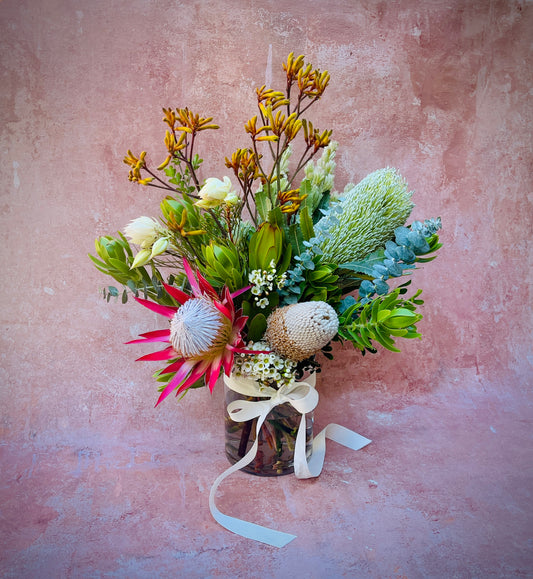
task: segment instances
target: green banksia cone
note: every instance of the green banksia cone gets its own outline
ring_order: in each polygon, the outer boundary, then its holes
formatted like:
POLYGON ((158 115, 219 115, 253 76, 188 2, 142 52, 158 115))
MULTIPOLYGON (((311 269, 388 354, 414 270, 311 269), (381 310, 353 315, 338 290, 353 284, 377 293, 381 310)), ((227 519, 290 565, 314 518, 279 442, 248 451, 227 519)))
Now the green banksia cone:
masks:
MULTIPOLYGON (((345 193, 341 202, 342 212, 338 217, 338 224, 331 228, 321 247, 323 252, 322 261, 340 264, 362 259, 394 236, 394 230, 405 223, 414 206, 405 181, 394 169, 386 168, 374 172, 345 193)), ((319 221, 316 227, 320 227, 319 221)))
POLYGON ((337 333, 339 324, 336 312, 329 304, 321 301, 312 301, 299 303, 279 308, 273 311, 267 321, 267 329, 265 333, 265 338, 272 349, 280 355, 294 361, 301 361, 319 352, 337 333))

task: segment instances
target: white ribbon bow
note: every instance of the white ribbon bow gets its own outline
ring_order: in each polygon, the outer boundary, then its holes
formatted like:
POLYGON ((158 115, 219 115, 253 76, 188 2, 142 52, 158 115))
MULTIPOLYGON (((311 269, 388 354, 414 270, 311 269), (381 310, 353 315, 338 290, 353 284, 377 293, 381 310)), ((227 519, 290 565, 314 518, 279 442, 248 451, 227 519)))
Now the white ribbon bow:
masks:
POLYGON ((217 477, 212 486, 209 497, 210 511, 215 520, 225 528, 239 535, 277 547, 283 547, 297 536, 271 529, 226 515, 220 512, 215 505, 215 494, 221 482, 230 475, 251 463, 257 454, 259 434, 262 425, 271 410, 278 405, 288 402, 302 415, 295 443, 294 468, 294 475, 300 479, 316 477, 321 473, 325 457, 326 439, 327 438, 354 450, 358 450, 369 444, 370 440, 346 428, 336 424, 328 424, 313 440, 312 453, 308 463, 306 456, 306 425, 305 414, 310 412, 317 406, 319 397, 315 387, 316 376, 312 373, 307 382, 296 382, 282 386, 277 390, 270 388, 260 388, 255 380, 239 377, 224 377, 225 384, 231 389, 245 396, 261 397, 266 399, 257 401, 238 400, 230 403, 227 408, 229 416, 236 422, 244 422, 257 417, 255 441, 248 453, 240 460, 217 477))

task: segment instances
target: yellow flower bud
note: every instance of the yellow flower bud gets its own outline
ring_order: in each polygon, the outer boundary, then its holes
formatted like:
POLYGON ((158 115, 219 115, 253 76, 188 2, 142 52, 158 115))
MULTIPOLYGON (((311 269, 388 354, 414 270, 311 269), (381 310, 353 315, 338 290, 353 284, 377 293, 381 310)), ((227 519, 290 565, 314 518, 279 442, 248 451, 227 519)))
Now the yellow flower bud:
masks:
POLYGON ((261 136, 256 138, 257 141, 278 141, 279 139, 280 138, 276 135, 270 135, 266 136, 261 136))
POLYGON ((166 159, 164 160, 162 164, 160 164, 157 168, 157 170, 161 170, 168 166, 172 157, 171 155, 168 155, 166 159))

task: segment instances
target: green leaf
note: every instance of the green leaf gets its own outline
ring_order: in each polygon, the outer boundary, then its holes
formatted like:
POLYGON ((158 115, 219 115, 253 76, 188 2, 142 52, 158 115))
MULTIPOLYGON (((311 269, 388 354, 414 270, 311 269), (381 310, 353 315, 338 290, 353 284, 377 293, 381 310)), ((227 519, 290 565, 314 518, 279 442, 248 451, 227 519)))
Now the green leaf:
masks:
POLYGON ((125 263, 124 262, 114 258, 110 258, 109 260, 109 264, 122 273, 127 274, 130 272, 130 267, 125 263))
POLYGON ((313 209, 312 214, 312 219, 315 224, 323 217, 321 210, 322 209, 326 210, 330 203, 330 192, 326 190, 321 196, 318 203, 317 207, 313 209))
POLYGON ((389 330, 390 334, 396 337, 406 337, 406 338, 410 337, 408 329, 402 328, 397 329, 389 328, 388 327, 388 332, 389 330))
POLYGON ((407 327, 415 323, 419 320, 419 316, 406 308, 397 308, 387 320, 385 325, 389 328, 394 328, 394 329, 407 327))
POLYGON ((281 261, 278 265, 277 270, 277 274, 279 275, 285 272, 288 268, 290 264, 292 255, 292 246, 288 243, 284 248, 281 261))
POLYGON ((99 260, 93 256, 89 254, 88 255, 89 257, 93 262, 96 266, 96 267, 102 271, 102 268, 107 269, 107 264, 99 260))
POLYGON ((293 251, 293 255, 299 256, 306 249, 303 245, 303 238, 301 230, 296 224, 292 224, 288 230, 288 239, 293 251))
POLYGON ((254 199, 257 209, 262 221, 267 221, 268 213, 272 209, 272 204, 270 200, 266 191, 262 189, 256 193, 254 199))
POLYGON ((309 214, 307 206, 305 206, 300 209, 299 215, 300 223, 300 227, 304 241, 308 241, 314 237, 314 231, 313 222, 309 214))
POLYGON ((126 285, 127 285, 134 294, 136 298, 138 295, 138 290, 136 285, 134 281, 132 280, 128 280, 126 285))
POLYGON ((308 274, 308 280, 311 281, 318 281, 323 280, 328 277, 329 277, 330 273, 329 269, 321 267, 319 269, 312 271, 308 274))
POLYGON ((283 228, 285 222, 284 215, 279 206, 275 207, 268 212, 268 222, 281 228, 283 228))
POLYGON ((249 301, 245 300, 242 301, 241 307, 243 311, 243 315, 249 317, 251 312, 251 305, 249 301))
POLYGON ((260 341, 264 334, 266 330, 267 326, 267 321, 265 315, 261 313, 257 313, 249 324, 248 339, 255 342, 260 341))
POLYGON ((394 346, 394 341, 389 338, 388 333, 383 329, 379 327, 374 328, 375 339, 384 347, 389 350, 393 352, 399 352, 401 351, 394 346))
POLYGON ((276 291, 272 292, 268 295, 269 305, 269 310, 273 310, 274 309, 278 306, 279 302, 279 295, 276 291))
POLYGON ((391 311, 386 309, 380 309, 380 311, 378 313, 377 322, 379 323, 383 323, 384 321, 385 320, 389 318, 391 314, 391 311))

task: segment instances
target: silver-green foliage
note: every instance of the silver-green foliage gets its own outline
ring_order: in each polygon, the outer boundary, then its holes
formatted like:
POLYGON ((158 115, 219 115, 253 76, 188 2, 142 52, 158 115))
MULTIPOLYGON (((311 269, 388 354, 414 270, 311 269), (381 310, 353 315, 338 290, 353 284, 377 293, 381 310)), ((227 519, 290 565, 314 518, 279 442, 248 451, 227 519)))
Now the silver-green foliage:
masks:
MULTIPOLYGON (((361 259, 392 238, 396 228, 404 224, 414 207, 405 181, 393 168, 385 168, 370 174, 357 185, 345 192, 340 201, 342 210, 335 225, 329 229, 329 236, 322 241, 323 260, 340 264, 361 259)), ((320 220, 315 229, 321 230, 324 224, 320 220)))
POLYGON ((360 261, 342 264, 342 268, 368 275, 372 280, 364 278, 359 288, 359 295, 362 299, 362 303, 366 303, 376 293, 382 295, 390 291, 386 280, 392 277, 397 277, 405 275, 406 271, 415 268, 415 262, 424 263, 434 260, 436 255, 424 258, 420 256, 434 253, 442 246, 436 233, 441 227, 441 217, 434 219, 428 219, 423 222, 415 221, 408 227, 400 226, 395 231, 395 241, 390 240, 386 242, 385 247, 377 250, 360 261))

